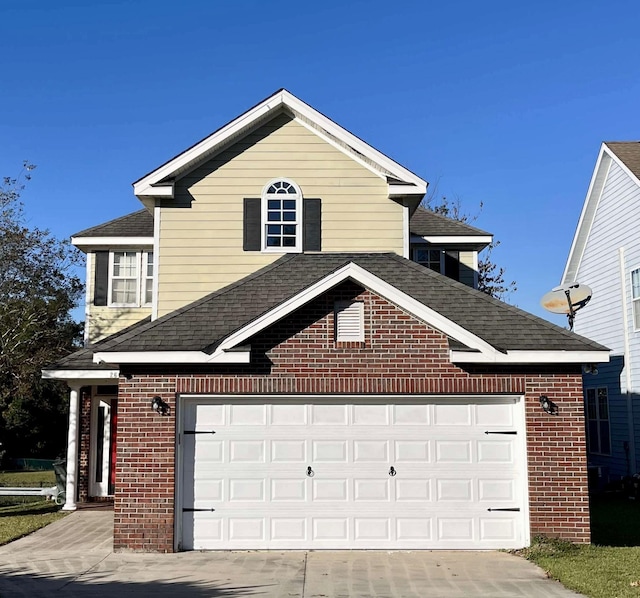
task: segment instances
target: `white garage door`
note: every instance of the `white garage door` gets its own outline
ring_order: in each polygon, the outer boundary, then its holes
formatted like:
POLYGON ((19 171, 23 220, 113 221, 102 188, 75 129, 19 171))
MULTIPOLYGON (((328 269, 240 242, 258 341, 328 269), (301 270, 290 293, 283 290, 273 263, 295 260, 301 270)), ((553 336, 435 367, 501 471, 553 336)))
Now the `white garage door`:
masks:
POLYGON ((334 398, 302 399, 184 399, 182 405, 181 461, 178 535, 181 549, 353 549, 516 548, 527 544, 524 447, 522 407, 517 399, 492 398, 421 400, 394 397, 395 404, 369 398, 338 400, 334 398))

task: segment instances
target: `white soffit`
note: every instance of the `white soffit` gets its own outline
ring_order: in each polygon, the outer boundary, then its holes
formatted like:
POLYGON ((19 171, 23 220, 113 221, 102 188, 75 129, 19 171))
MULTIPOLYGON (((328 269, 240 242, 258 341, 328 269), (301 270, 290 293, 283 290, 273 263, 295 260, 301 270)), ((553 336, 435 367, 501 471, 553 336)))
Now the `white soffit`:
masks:
POLYGON ((277 92, 201 141, 134 183, 134 194, 139 197, 156 196, 173 197, 173 187, 164 180, 173 177, 199 163, 202 157, 211 155, 226 143, 268 118, 269 114, 283 106, 295 113, 299 114, 358 152, 407 185, 390 185, 390 193, 401 193, 405 195, 422 194, 426 192, 427 182, 357 137, 284 89, 277 92))

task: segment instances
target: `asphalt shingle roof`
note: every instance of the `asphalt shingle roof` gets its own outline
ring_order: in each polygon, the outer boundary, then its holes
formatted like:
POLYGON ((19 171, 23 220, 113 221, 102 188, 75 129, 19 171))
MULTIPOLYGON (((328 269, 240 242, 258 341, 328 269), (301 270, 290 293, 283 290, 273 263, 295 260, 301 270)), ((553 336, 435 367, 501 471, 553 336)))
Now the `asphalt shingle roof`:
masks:
POLYGON ((613 152, 633 173, 638 178, 640 178, 640 142, 636 141, 631 142, 604 142, 613 152))
MULTIPOLYGON (((203 351, 211 353, 227 336, 333 272, 352 262, 471 332, 500 350, 530 350, 599 351, 606 350, 603 346, 439 274, 395 254, 364 254, 327 253, 288 255, 247 277, 157 320, 141 322, 93 346, 90 351, 203 351)), ((86 357, 84 350, 74 354, 84 361, 86 357)), ((70 368, 74 355, 66 358, 66 366, 70 368)))
POLYGON ((433 212, 422 207, 417 208, 410 220, 410 229, 411 233, 421 236, 489 236, 492 234, 482 230, 433 212))
POLYGON ((72 235, 74 237, 153 237, 154 233, 153 215, 144 209, 138 211, 115 219, 99 225, 89 228, 72 235))

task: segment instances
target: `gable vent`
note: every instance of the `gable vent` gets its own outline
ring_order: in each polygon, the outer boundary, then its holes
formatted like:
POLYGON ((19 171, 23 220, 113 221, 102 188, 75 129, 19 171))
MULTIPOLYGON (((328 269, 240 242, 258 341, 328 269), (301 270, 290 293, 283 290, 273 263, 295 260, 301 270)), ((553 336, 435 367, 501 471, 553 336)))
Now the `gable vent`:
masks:
POLYGON ((363 302, 351 301, 337 301, 335 304, 335 330, 337 342, 364 341, 364 306, 363 302))

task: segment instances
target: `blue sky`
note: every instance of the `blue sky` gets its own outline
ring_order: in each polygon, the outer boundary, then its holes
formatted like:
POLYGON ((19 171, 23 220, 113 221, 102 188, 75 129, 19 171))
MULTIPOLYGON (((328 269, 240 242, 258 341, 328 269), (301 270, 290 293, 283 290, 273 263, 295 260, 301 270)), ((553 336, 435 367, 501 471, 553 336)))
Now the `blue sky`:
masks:
POLYGON ((62 237, 140 208, 131 183, 283 86, 381 151, 437 186, 440 194, 461 200, 463 209, 472 213, 485 204, 475 225, 489 231, 501 242, 493 257, 519 285, 510 302, 564 326, 565 318, 545 313, 538 303, 541 296, 559 282, 601 141, 640 139, 639 8, 637 1, 541 0, 534 2, 452 0, 448 2, 414 1, 303 1, 134 0, 3 0, 0 6, 0 69, 0 175, 16 175, 26 158, 39 166, 23 195, 31 222, 62 237))

